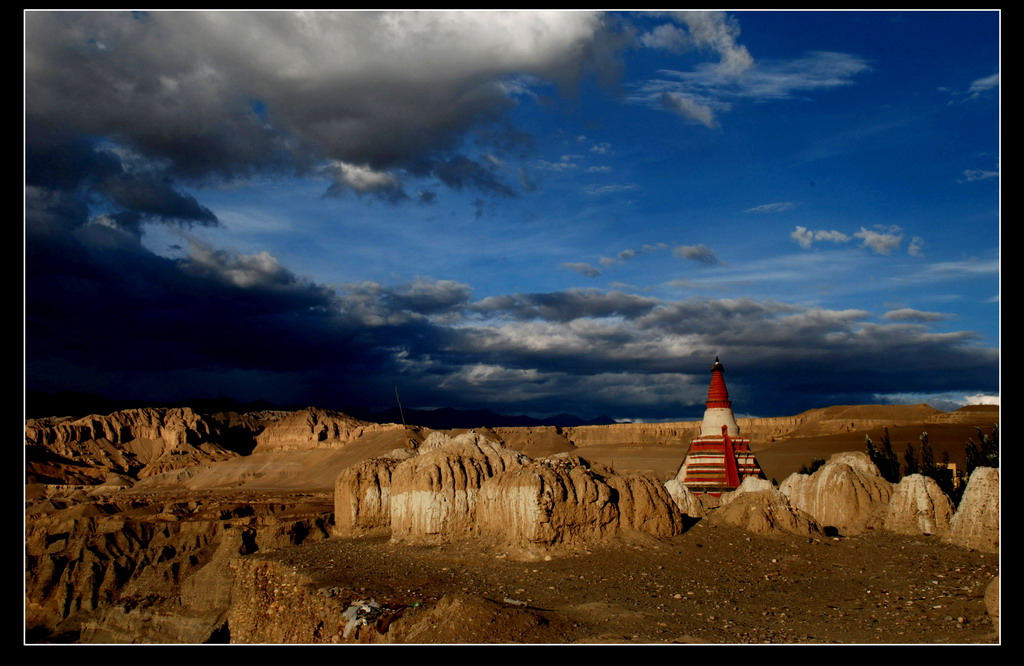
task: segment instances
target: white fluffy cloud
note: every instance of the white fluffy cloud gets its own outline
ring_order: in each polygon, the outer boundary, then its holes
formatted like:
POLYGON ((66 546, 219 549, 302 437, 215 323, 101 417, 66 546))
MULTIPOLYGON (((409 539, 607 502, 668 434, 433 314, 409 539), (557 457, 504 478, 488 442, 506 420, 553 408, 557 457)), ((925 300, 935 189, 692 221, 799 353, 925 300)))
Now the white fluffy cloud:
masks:
POLYGON ((975 394, 966 396, 965 397, 967 404, 974 405, 1000 405, 1000 395, 975 394))
MULTIPOLYGON (((851 236, 836 230, 812 230, 798 224, 789 236, 804 249, 811 249, 814 243, 820 241, 827 241, 837 244, 850 242, 853 238, 861 239, 860 247, 868 249, 877 254, 888 255, 899 248, 904 238, 904 234, 902 228, 896 225, 875 225, 875 231, 863 227, 851 236)), ((919 236, 913 236, 908 244, 907 253, 913 256, 922 256, 925 240, 919 236)))
POLYGON ((813 231, 805 227, 797 225, 790 235, 803 249, 810 249, 815 241, 826 241, 834 243, 844 243, 849 241, 851 237, 836 230, 819 230, 813 231))
POLYGON ((661 103, 664 108, 673 112, 684 118, 711 128, 716 126, 714 112, 710 105, 703 104, 688 96, 679 93, 667 92, 662 94, 661 103))
POLYGON ((308 286, 300 278, 280 264, 276 258, 266 251, 261 251, 250 255, 224 250, 217 250, 197 240, 192 240, 189 247, 188 258, 182 265, 183 270, 224 281, 238 287, 247 289, 258 288, 281 290, 304 289, 308 286))
POLYGON ((894 250, 899 248, 904 236, 900 227, 895 225, 888 226, 890 227, 876 226, 879 231, 868 230, 862 226, 859 232, 853 234, 853 236, 862 240, 861 247, 868 248, 878 254, 888 255, 894 250))
POLYGON ((332 173, 336 181, 330 190, 336 192, 350 189, 360 194, 376 194, 392 198, 405 196, 398 179, 391 173, 383 171, 376 171, 369 167, 348 164, 341 162, 333 162, 328 168, 332 173))
POLYGON ((922 311, 909 308, 900 308, 902 309, 893 310, 886 312, 883 316, 886 320, 901 322, 932 322, 941 321, 948 318, 949 315, 937 312, 922 311))
POLYGON ((752 66, 754 61, 748 50, 737 42, 740 31, 738 23, 732 18, 721 12, 699 11, 676 11, 669 14, 678 24, 663 23, 639 37, 640 44, 649 48, 659 48, 678 53, 693 49, 697 49, 712 52, 720 58, 716 69, 721 75, 735 77, 740 75, 752 66))

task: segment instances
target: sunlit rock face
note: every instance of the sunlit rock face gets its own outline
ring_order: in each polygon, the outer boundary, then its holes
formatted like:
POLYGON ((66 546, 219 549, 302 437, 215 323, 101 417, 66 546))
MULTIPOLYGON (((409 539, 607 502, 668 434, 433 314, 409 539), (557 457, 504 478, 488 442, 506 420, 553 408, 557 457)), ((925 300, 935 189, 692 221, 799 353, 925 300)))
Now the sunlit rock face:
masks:
POLYGON ((788 497, 793 506, 809 513, 823 526, 834 527, 846 534, 855 534, 882 526, 893 490, 893 485, 881 477, 877 467, 864 452, 847 452, 833 455, 826 464, 811 475, 792 474, 780 485, 780 491, 788 497))
POLYGON ((954 508, 950 499, 942 490, 934 479, 918 474, 906 476, 895 486, 884 521, 884 529, 905 534, 926 534, 945 535, 949 533, 950 521, 954 513, 954 508))
POLYGON ((986 552, 999 552, 999 468, 979 467, 973 471, 958 508, 950 523, 950 533, 947 539, 953 544, 986 552))

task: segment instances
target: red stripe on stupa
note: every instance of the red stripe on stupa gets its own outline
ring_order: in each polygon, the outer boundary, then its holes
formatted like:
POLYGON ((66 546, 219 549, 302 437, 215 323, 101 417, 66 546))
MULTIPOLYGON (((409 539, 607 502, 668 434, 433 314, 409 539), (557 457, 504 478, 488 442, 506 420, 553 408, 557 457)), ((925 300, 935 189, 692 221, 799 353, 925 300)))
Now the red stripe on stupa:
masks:
POLYGON ((723 443, 726 480, 729 486, 734 487, 738 487, 741 483, 736 461, 736 454, 733 446, 733 442, 728 435, 727 426, 723 424, 722 429, 722 437, 723 443))

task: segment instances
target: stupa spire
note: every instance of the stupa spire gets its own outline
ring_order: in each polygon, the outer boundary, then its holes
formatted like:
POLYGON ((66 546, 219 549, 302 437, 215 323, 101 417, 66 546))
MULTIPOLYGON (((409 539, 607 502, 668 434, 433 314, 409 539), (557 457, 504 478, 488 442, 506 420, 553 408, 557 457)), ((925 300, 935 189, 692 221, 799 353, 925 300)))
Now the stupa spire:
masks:
POLYGON ((724 378, 724 368, 717 356, 715 362, 711 369, 712 376, 710 382, 706 404, 706 408, 731 408, 731 403, 724 378))

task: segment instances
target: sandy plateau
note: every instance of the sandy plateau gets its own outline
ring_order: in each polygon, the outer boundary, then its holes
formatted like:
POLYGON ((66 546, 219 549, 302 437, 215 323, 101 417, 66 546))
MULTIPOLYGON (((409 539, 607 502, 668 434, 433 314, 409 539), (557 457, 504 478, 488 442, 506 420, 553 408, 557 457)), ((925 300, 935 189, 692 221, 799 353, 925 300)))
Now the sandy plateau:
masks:
POLYGON ((443 431, 367 423, 330 410, 205 414, 186 409, 129 409, 102 417, 30 419, 26 424, 26 643, 998 643, 998 470, 978 470, 955 516, 922 479, 889 485, 863 454, 865 434, 878 443, 886 427, 899 454, 925 430, 936 453, 964 465, 964 441, 998 422, 998 408, 974 407, 946 413, 921 405, 832 407, 785 418, 737 420, 769 480, 716 501, 694 502, 663 485, 677 472, 700 422, 443 431), (830 462, 814 475, 790 476, 817 456, 830 462))

